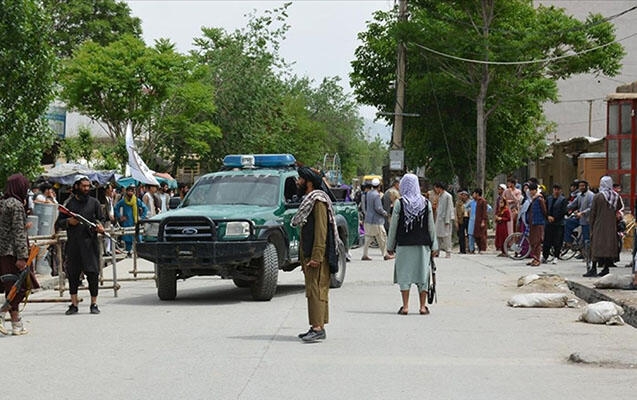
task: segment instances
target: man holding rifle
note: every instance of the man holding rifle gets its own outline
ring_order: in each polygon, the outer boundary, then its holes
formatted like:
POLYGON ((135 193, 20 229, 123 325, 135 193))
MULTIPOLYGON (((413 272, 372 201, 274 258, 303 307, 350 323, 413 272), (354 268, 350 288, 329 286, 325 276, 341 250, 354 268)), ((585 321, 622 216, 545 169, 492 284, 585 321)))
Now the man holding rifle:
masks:
MULTIPOLYGON (((16 292, 13 288, 15 280, 5 278, 18 276, 28 267, 29 249, 28 245, 25 208, 27 201, 27 194, 29 187, 29 182, 26 177, 19 173, 10 176, 7 181, 3 197, 0 201, 0 273, 3 277, 2 284, 7 301, 5 303, 10 314, 13 335, 23 335, 29 332, 24 327, 19 312, 19 304, 25 297, 28 285, 22 285, 16 292)), ((7 335, 9 333, 4 326, 4 305, 0 317, 0 333, 7 335)), ((39 287, 33 273, 29 271, 31 282, 31 288, 39 287)))
POLYGON ((88 281, 91 299, 90 314, 100 314, 97 304, 99 264, 99 244, 97 234, 105 232, 101 223, 104 219, 100 203, 96 198, 89 196, 91 185, 89 178, 83 175, 77 175, 75 179, 71 196, 66 204, 66 208, 71 212, 61 213, 57 223, 58 228, 67 229, 66 256, 66 267, 72 304, 68 308, 65 315, 72 315, 78 313, 78 289, 80 282, 80 274, 84 273, 88 281))

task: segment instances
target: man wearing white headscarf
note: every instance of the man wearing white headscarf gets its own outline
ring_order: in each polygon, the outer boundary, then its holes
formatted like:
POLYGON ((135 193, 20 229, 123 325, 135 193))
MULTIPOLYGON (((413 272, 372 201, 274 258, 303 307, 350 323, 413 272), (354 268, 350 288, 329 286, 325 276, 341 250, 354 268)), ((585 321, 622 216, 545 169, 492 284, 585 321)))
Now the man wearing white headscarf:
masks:
POLYGON ((617 243, 617 226, 618 218, 621 218, 621 212, 623 208, 623 203, 620 196, 613 189, 613 182, 611 176, 603 176, 600 181, 600 192, 594 195, 591 207, 589 218, 591 230, 591 254, 592 260, 597 261, 603 268, 601 272, 597 274, 596 266, 592 266, 583 276, 587 277, 603 276, 609 273, 609 266, 612 266, 618 254, 619 249, 617 243))
POLYGON ((412 284, 416 284, 419 292, 420 308, 419 312, 423 315, 429 314, 429 310, 426 305, 429 281, 431 253, 437 254, 438 250, 438 244, 431 203, 424 198, 421 194, 417 176, 413 174, 406 174, 400 181, 400 189, 401 199, 395 202, 390 224, 390 228, 387 246, 390 253, 396 253, 394 272, 394 283, 399 284, 402 300, 402 305, 398 311, 400 315, 408 315, 409 303, 409 292, 412 284))

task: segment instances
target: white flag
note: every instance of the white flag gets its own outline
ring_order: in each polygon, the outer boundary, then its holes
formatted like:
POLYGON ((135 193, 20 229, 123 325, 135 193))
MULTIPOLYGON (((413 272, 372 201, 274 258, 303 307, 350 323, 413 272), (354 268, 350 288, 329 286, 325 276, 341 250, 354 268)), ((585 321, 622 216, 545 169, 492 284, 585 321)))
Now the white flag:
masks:
POLYGON ((130 168, 131 174, 134 179, 145 184, 149 184, 159 186, 159 183, 137 152, 133 139, 132 129, 132 125, 129 121, 126 131, 126 146, 128 154, 128 164, 130 168))

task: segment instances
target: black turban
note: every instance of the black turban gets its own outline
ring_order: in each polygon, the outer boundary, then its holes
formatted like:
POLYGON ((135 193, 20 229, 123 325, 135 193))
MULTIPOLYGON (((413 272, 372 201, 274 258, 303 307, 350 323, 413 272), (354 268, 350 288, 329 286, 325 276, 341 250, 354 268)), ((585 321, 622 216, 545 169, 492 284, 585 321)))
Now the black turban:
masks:
POLYGON ((320 175, 310 168, 305 166, 302 166, 297 169, 299 176, 307 181, 312 182, 314 189, 321 189, 322 179, 320 175))

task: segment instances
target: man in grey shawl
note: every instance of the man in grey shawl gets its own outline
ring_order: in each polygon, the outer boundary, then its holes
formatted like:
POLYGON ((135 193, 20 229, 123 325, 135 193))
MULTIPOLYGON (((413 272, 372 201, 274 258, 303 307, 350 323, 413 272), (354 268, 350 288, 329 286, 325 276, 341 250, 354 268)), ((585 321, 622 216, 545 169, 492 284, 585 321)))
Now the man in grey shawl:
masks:
POLYGON ((326 339, 326 331, 324 325, 329 322, 328 296, 331 272, 335 272, 331 268, 339 266, 337 262, 339 243, 338 232, 336 226, 335 217, 331 199, 325 191, 321 189, 323 185, 322 179, 319 173, 308 167, 299 167, 297 185, 300 190, 305 196, 299 207, 297 214, 292 218, 292 226, 300 226, 300 259, 305 278, 306 295, 308 306, 308 316, 310 327, 308 331, 297 336, 305 342, 313 342, 326 339))
POLYGON ((609 176, 603 176, 600 181, 600 192, 594 195, 589 216, 591 240, 591 256, 593 261, 597 261, 604 268, 598 275, 594 263, 584 276, 588 277, 603 276, 609 274, 609 267, 613 265, 619 251, 617 243, 617 222, 622 216, 623 203, 619 195, 613 189, 613 179, 609 176))
POLYGON ((409 293, 412 283, 418 286, 420 305, 419 313, 424 316, 430 313, 426 305, 430 275, 430 263, 432 251, 436 255, 438 251, 438 244, 431 203, 422 196, 417 176, 413 174, 407 174, 400 180, 400 189, 401 199, 395 203, 391 219, 387 246, 389 251, 396 254, 394 272, 394 283, 399 284, 402 300, 402 305, 398 311, 399 316, 408 314, 409 304, 409 293))

